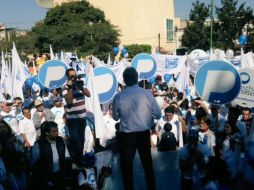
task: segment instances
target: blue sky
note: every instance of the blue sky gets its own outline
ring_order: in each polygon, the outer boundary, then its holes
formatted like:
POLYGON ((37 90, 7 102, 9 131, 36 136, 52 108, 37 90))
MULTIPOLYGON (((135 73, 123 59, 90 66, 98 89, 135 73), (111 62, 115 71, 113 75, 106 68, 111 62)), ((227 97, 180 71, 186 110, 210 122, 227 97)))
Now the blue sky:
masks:
MULTIPOLYGON (((29 29, 38 21, 43 19, 46 15, 47 9, 40 8, 40 7, 36 5, 35 0, 0 0, 0 23, 4 23, 7 27, 17 27, 23 29, 29 29)), ((197 0, 175 0, 175 15, 182 18, 183 19, 187 19, 190 11, 192 7, 192 2, 194 2, 197 0)), ((244 2, 253 9, 254 9, 254 0, 239 0, 239 2, 244 2)), ((220 6, 220 0, 214 0, 216 6, 220 6)), ((212 1, 210 0, 199 0, 202 2, 209 3, 212 1)), ((161 0, 157 0, 158 2, 161 0)))

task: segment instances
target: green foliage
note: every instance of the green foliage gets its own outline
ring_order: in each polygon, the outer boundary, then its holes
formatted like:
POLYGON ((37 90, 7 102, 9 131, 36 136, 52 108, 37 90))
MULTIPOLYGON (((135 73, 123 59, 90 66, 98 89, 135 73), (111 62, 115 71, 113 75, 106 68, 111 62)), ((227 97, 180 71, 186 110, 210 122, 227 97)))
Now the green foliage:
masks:
MULTIPOLYGON (((221 0, 222 7, 216 7, 216 13, 219 20, 220 21, 216 23, 215 34, 216 32, 217 36, 215 39, 215 45, 221 47, 225 49, 231 48, 231 49, 235 47, 236 43, 236 41, 238 38, 242 33, 243 28, 249 23, 253 22, 254 17, 253 16, 253 12, 251 8, 249 7, 245 7, 245 3, 243 3, 238 6, 238 0, 221 0)), ((251 30, 246 32, 250 34, 251 30)), ((250 30, 250 27, 249 29, 246 30, 250 30)))
POLYGON ((11 50, 12 44, 9 40, 0 38, 0 50, 2 51, 9 52, 11 50))
POLYGON ((107 55, 111 51, 112 47, 117 46, 119 42, 118 43, 119 32, 117 28, 109 23, 105 18, 104 13, 100 10, 92 6, 86 1, 79 1, 81 2, 66 3, 61 6, 58 6, 48 11, 46 17, 43 21, 37 23, 32 29, 30 35, 35 47, 41 52, 49 52, 49 45, 51 44, 55 52, 56 51, 75 51, 84 56, 92 54, 102 59, 106 59, 107 55))
POLYGON ((205 25, 205 21, 209 16, 209 7, 204 4, 205 3, 199 3, 201 2, 197 1, 191 5, 193 5, 193 7, 190 13, 190 23, 189 21, 183 35, 182 42, 183 46, 187 47, 191 51, 195 49, 201 49, 208 50, 209 48, 209 35, 210 37, 209 31, 209 27, 205 25))
POLYGON ((136 55, 140 53, 149 53, 150 55, 151 51, 151 46, 149 45, 144 44, 140 45, 136 44, 131 44, 133 45, 125 45, 124 47, 128 50, 129 58, 131 58, 131 59, 136 55))
MULTIPOLYGON (((250 7, 246 7, 244 2, 238 6, 238 0, 221 0, 221 7, 216 7, 217 18, 214 23, 213 32, 213 48, 228 49, 235 49, 240 47, 237 45, 237 41, 238 37, 242 34, 244 30, 247 34, 248 40, 247 48, 253 50, 254 40, 254 31, 253 27, 254 21, 253 11, 250 7)), ((205 25, 205 21, 209 16, 209 7, 202 3, 198 1, 192 5, 193 7, 190 13, 190 21, 185 29, 184 34, 182 40, 183 46, 187 47, 191 50, 199 48, 205 50, 209 49, 210 39, 210 25, 205 25)))

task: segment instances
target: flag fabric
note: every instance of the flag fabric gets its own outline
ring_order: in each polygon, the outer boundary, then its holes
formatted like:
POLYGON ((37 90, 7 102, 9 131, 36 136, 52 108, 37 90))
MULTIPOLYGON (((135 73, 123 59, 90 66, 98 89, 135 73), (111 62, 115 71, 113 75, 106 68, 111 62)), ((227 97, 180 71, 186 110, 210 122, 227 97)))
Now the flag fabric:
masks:
POLYGON ((32 75, 29 70, 28 66, 27 65, 25 60, 24 69, 26 77, 27 78, 31 78, 32 76, 32 75))
POLYGON ((54 60, 55 58, 53 50, 51 44, 50 46, 50 60, 54 60))
POLYGON ((168 55, 156 54, 152 54, 152 56, 155 60, 157 65, 157 68, 156 75, 160 75, 162 76, 165 74, 175 74, 175 75, 180 73, 185 64, 186 60, 186 56, 178 56, 168 55))
POLYGON ((244 54, 242 50, 241 53, 241 68, 254 68, 254 58, 253 60, 254 54, 251 52, 247 52, 249 53, 244 54))
POLYGON ((95 130, 96 138, 100 138, 104 139, 106 135, 105 132, 105 126, 103 118, 103 114, 100 105, 98 94, 96 90, 94 80, 95 82, 93 68, 90 64, 87 63, 86 68, 86 72, 88 76, 87 87, 87 88, 90 92, 90 97, 85 99, 86 108, 88 112, 92 112, 94 114, 95 122, 95 130))
POLYGON ((33 63, 33 76, 37 75, 37 71, 34 60, 32 63, 33 63))
POLYGON ((5 100, 5 96, 4 98, 3 93, 7 93, 7 88, 6 90, 7 86, 8 74, 8 70, 7 70, 8 68, 5 62, 4 58, 4 54, 2 51, 1 58, 1 62, 2 66, 1 71, 1 75, 0 90, 0 101, 1 101, 5 100))
POLYGON ((175 86, 179 91, 184 93, 187 97, 189 95, 190 91, 189 86, 190 88, 190 79, 189 70, 190 70, 188 65, 186 62, 185 65, 182 69, 182 70, 179 75, 175 84, 175 86))
POLYGON ((226 59, 226 56, 224 51, 217 49, 213 51, 210 53, 210 61, 215 60, 219 60, 227 62, 231 62, 230 61, 226 59))
POLYGON ((2 62, 1 78, 1 93, 7 95, 7 94, 11 96, 12 94, 12 83, 11 72, 9 64, 6 61, 5 63, 3 52, 2 53, 2 59, 1 64, 2 62))
POLYGON ((97 67, 103 67, 103 66, 108 68, 112 70, 112 71, 115 75, 118 82, 122 84, 123 84, 123 75, 122 77, 123 72, 126 68, 131 66, 131 63, 126 60, 127 59, 122 59, 118 64, 112 65, 105 64, 97 58, 94 56, 92 56, 92 60, 96 68, 97 67))
POLYGON ((18 54, 15 44, 13 42, 12 57, 12 85, 13 83, 12 90, 12 97, 18 97, 22 98, 23 101, 24 99, 23 94, 23 90, 22 88, 24 83, 27 78, 27 77, 25 73, 25 68, 24 64, 21 60, 18 54))
POLYGON ((110 53, 109 53, 107 61, 107 65, 112 65, 111 58, 110 57, 110 53))

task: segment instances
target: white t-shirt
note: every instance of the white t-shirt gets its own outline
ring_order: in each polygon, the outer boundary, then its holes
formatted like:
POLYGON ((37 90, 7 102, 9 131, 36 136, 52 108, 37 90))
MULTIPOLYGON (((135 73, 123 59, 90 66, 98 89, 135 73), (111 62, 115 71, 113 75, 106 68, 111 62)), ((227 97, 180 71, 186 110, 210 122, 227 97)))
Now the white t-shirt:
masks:
POLYGON ((59 136, 66 137, 65 126, 64 119, 63 121, 63 116, 65 112, 64 107, 53 107, 51 110, 51 112, 55 115, 55 119, 54 121, 58 124, 58 128, 59 136))
POLYGON ((118 122, 116 121, 108 114, 107 114, 103 117, 105 125, 105 130, 106 138, 109 139, 113 139, 111 138, 115 137, 115 131, 116 133, 115 124, 118 122))
MULTIPOLYGON (((183 143, 182 128, 181 122, 179 120, 177 115, 175 113, 172 120, 168 122, 169 123, 172 125, 172 129, 171 132, 174 133, 175 137, 177 142, 179 142, 179 147, 183 147, 183 143)), ((167 123, 166 121, 164 117, 162 117, 158 122, 156 126, 156 131, 158 131, 160 135, 159 134, 159 138, 161 138, 161 134, 162 135, 164 131, 163 126, 164 128, 165 123, 167 123)))
POLYGON ((199 132, 199 142, 204 145, 207 146, 208 150, 209 148, 210 150, 211 151, 213 156, 214 156, 214 152, 213 148, 216 144, 215 142, 215 138, 214 133, 210 130, 207 131, 203 133, 199 132))
POLYGON ((36 132, 34 124, 32 120, 30 119, 28 119, 24 117, 24 119, 19 122, 19 129, 20 133, 25 134, 28 141, 31 146, 33 146, 36 140, 36 132))
POLYGON ((7 113, 3 111, 1 111, 0 115, 5 122, 8 123, 12 130, 15 134, 15 135, 19 135, 20 133, 17 120, 15 116, 16 115, 14 115, 10 112, 11 113, 7 113))

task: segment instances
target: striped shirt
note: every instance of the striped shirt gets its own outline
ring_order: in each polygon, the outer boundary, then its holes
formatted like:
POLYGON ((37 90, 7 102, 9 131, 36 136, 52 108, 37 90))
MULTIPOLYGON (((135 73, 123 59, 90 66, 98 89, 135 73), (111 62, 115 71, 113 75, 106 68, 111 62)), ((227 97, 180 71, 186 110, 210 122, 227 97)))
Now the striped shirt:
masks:
MULTIPOLYGON (((85 100, 85 98, 83 94, 80 89, 76 88, 72 90, 73 96, 73 102, 74 103, 65 105, 65 110, 67 114, 67 119, 85 119, 86 115, 85 100)), ((64 97, 68 92, 68 88, 67 85, 65 85, 62 93, 64 97)))

